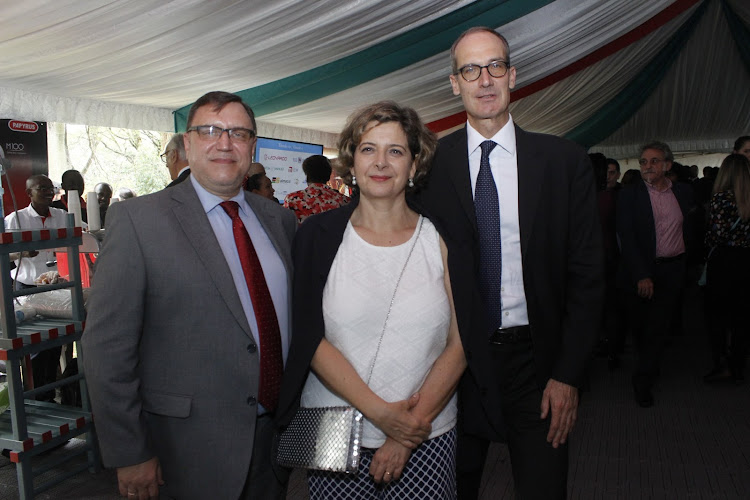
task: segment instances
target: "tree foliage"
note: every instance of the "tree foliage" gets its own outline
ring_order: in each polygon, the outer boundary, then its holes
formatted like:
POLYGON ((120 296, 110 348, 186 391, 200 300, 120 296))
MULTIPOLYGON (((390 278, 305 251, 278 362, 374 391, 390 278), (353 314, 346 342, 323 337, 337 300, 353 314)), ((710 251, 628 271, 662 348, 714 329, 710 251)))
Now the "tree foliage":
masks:
MULTIPOLYGON (((96 184, 102 182, 112 184, 115 194, 120 187, 128 187, 140 195, 151 193, 161 190, 170 181, 167 169, 159 157, 172 134, 161 132, 66 124, 53 128, 61 137, 57 139, 63 144, 57 161, 50 161, 50 177, 58 183, 64 170, 73 169, 80 171, 85 181, 87 191, 93 191, 96 184)), ((51 148, 50 153, 55 153, 51 148)))

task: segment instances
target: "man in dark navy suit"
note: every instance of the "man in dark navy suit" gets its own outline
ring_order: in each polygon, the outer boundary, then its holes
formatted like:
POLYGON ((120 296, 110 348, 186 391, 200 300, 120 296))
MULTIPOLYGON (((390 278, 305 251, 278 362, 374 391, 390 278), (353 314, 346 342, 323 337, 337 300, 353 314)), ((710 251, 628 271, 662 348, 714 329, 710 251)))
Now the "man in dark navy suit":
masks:
POLYGON ((190 170, 184 145, 183 133, 179 133, 174 135, 167 145, 164 152, 160 156, 165 163, 169 171, 172 181, 165 187, 172 187, 186 180, 190 174, 190 170))
POLYGON ((451 49, 452 73, 450 79, 454 95, 461 96, 468 118, 466 127, 441 139, 428 185, 418 201, 443 229, 449 249, 449 265, 460 331, 469 367, 460 385, 460 429, 457 461, 459 498, 476 498, 490 440, 508 441, 517 498, 565 498, 568 462, 567 439, 577 417, 578 388, 597 336, 603 292, 603 259, 593 169, 583 148, 557 137, 526 132, 514 124, 508 109, 516 75, 505 38, 488 28, 472 28, 460 36, 451 49))

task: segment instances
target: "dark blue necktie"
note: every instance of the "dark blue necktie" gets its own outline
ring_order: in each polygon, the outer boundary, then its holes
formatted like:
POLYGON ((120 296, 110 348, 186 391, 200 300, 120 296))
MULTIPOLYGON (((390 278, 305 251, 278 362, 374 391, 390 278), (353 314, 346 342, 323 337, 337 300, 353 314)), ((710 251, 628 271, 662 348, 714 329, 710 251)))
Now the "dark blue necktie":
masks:
POLYGON ((480 288, 485 304, 489 325, 493 330, 502 326, 501 305, 501 243, 500 210, 497 188, 492 175, 489 159, 490 153, 497 144, 487 139, 481 145, 482 152, 479 172, 476 183, 474 197, 474 202, 479 235, 480 261, 480 288))

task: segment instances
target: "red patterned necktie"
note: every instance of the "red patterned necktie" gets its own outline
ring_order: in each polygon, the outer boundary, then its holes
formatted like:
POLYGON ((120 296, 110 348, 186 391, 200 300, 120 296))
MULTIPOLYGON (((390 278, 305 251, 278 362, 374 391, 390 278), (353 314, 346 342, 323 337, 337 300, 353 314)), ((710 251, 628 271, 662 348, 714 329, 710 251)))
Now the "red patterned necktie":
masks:
POLYGON ((260 346, 260 379, 259 402, 269 411, 274 411, 277 405, 283 369, 282 351, 280 331, 274 305, 255 249, 247 231, 239 215, 239 206, 237 202, 231 201, 225 201, 219 204, 231 218, 233 233, 241 264, 251 299, 257 323, 260 346))

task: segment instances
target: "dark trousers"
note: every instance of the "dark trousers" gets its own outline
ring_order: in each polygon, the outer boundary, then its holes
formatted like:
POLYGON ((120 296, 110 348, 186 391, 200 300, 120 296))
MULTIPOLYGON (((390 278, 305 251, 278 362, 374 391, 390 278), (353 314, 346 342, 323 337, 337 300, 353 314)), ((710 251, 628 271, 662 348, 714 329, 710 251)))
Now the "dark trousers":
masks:
POLYGON ((634 334, 636 348, 638 357, 633 381, 640 386, 650 388, 653 384, 660 371, 660 362, 670 331, 676 309, 681 306, 679 302, 685 283, 686 261, 684 257, 680 259, 656 265, 652 280, 654 284, 654 291, 652 299, 644 299, 632 294, 635 315, 634 334))
POLYGON ((276 430, 272 416, 268 414, 258 417, 256 424, 252 458, 245 486, 240 499, 255 500, 281 500, 286 499, 289 476, 291 471, 276 464, 275 455, 276 430))
MULTIPOLYGON (((516 496, 519 500, 534 499, 556 499, 565 498, 567 493, 568 449, 567 444, 554 449, 546 439, 549 428, 550 419, 540 419, 542 391, 537 382, 533 354, 530 341, 516 344, 488 346, 495 372, 506 430, 516 496)), ((457 467, 458 499, 462 500, 477 499, 483 470, 490 441, 468 434, 471 429, 461 429, 458 440, 457 467)))
POLYGON ((727 247, 717 247, 708 263, 706 293, 706 314, 708 321, 714 367, 719 367, 722 357, 728 354, 729 367, 734 376, 742 376, 750 342, 750 272, 750 249, 727 247), (731 340, 728 346, 727 339, 728 332, 731 340))

